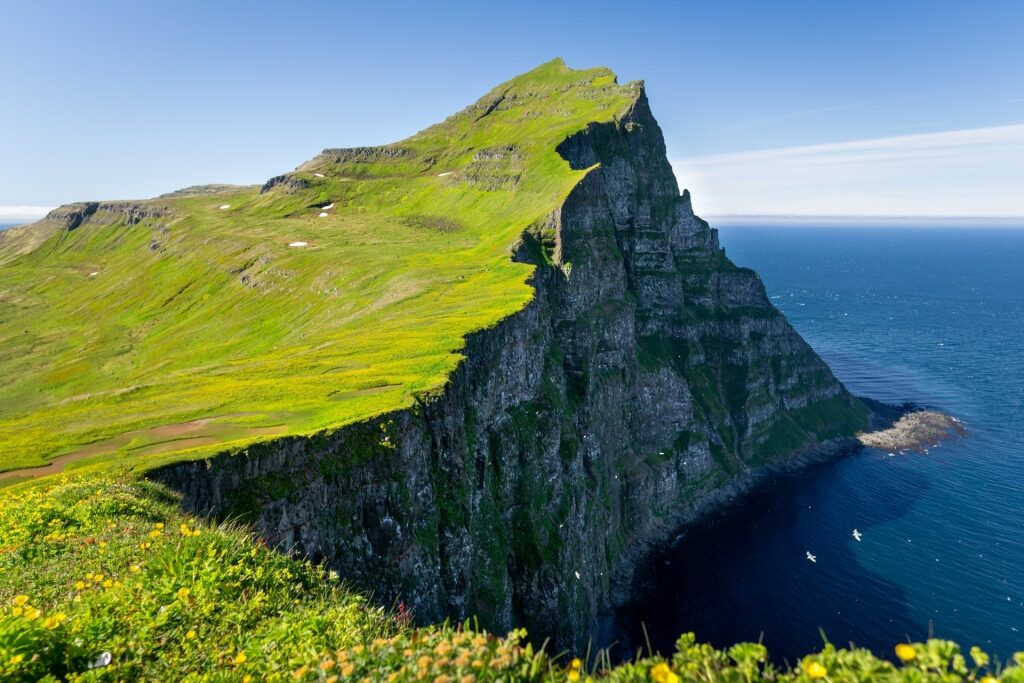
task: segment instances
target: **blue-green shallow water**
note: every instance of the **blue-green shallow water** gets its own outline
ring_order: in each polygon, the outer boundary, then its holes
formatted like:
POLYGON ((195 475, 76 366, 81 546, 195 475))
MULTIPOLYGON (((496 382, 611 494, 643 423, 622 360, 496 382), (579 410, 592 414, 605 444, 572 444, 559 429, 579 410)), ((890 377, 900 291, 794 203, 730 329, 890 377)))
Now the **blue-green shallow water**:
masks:
POLYGON ((644 621, 653 647, 666 653, 679 633, 689 631, 719 646, 762 638, 777 660, 791 660, 821 645, 820 627, 834 644, 856 643, 890 658, 895 642, 934 635, 982 646, 1003 657, 1024 648, 1024 230, 993 229, 725 227, 720 238, 734 262, 760 271, 772 300, 854 393, 892 402, 912 401, 941 407, 967 422, 971 436, 921 455, 894 456, 870 450, 795 476, 779 478, 723 517, 691 531, 652 562, 638 602, 620 615, 625 635, 635 644, 645 642, 638 624, 644 621), (864 534, 859 544, 851 536, 855 527, 864 534), (815 564, 805 559, 807 550, 818 556, 815 564))

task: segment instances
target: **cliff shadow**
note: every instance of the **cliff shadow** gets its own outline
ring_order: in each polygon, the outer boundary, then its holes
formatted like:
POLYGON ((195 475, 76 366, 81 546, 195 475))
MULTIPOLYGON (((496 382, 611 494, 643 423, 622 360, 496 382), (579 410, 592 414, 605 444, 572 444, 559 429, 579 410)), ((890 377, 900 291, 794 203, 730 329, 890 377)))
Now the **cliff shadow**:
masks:
POLYGON ((872 571, 861 559, 881 550, 871 530, 906 515, 930 487, 922 474, 900 468, 897 476, 884 466, 880 452, 867 449, 834 463, 821 465, 793 474, 774 474, 737 502, 680 531, 674 542, 653 551, 640 563, 629 602, 615 613, 613 658, 626 659, 647 648, 669 655, 679 634, 693 631, 699 640, 724 648, 741 641, 763 641, 776 663, 795 662, 798 656, 821 648, 823 634, 838 647, 853 643, 889 657, 894 642, 927 636, 928 624, 911 622, 905 590, 872 571), (864 534, 860 543, 852 537, 854 527, 864 534))

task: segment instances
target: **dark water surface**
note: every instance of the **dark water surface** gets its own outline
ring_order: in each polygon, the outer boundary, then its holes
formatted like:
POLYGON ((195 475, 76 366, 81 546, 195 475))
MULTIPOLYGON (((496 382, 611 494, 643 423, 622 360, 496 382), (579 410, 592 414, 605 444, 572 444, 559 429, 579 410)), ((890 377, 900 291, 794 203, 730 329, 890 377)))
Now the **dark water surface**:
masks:
POLYGON ((644 642, 638 623, 645 622, 654 649, 670 651, 677 634, 688 630, 719 646, 761 637, 777 659, 793 659, 821 645, 820 627, 835 644, 855 643, 890 657, 895 642, 934 635, 982 646, 1003 657, 1024 648, 1024 229, 724 227, 720 238, 734 262, 760 271, 772 300, 854 393, 892 402, 912 401, 941 407, 967 422, 972 436, 921 455, 894 456, 871 450, 801 474, 778 479, 723 518, 693 530, 650 566, 648 590, 622 617, 624 630, 635 644, 644 642), (861 543, 851 537, 855 527, 864 534, 861 543), (817 556, 817 564, 806 560, 808 550, 817 556))

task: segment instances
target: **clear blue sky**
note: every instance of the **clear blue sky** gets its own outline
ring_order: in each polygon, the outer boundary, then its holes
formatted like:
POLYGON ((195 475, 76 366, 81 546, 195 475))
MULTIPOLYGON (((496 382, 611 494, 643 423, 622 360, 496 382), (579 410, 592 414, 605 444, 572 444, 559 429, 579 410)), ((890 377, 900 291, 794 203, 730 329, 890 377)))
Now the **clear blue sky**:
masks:
POLYGON ((763 213, 1024 215, 1024 2, 595 2, 191 2, 53 2, 5 2, 0 29, 0 207, 53 205, 83 199, 144 197, 203 182, 255 183, 292 168, 324 147, 395 142, 463 107, 496 84, 557 55, 575 67, 609 65, 624 81, 643 77, 682 185, 693 188, 697 210, 713 214, 763 213))

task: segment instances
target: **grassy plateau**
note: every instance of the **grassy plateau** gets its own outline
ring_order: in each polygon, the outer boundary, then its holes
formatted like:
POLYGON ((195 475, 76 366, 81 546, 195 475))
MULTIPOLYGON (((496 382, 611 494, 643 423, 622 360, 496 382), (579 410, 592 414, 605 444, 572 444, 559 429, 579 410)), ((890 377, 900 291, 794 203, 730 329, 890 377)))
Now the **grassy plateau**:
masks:
POLYGON ((511 262, 510 251, 526 227, 554 211, 585 171, 573 171, 554 149, 562 139, 593 121, 610 121, 633 101, 636 86, 619 86, 606 68, 575 72, 556 60, 498 87, 474 106, 396 145, 350 153, 328 150, 264 193, 258 187, 141 201, 142 219, 102 207, 72 231, 49 221, 9 232, 0 242, 0 372, 5 380, 0 396, 0 471, 37 467, 57 459, 67 467, 116 462, 143 465, 199 456, 283 434, 307 434, 412 405, 415 396, 440 389, 459 360, 465 336, 520 310, 531 298, 530 265, 511 262))

